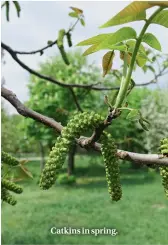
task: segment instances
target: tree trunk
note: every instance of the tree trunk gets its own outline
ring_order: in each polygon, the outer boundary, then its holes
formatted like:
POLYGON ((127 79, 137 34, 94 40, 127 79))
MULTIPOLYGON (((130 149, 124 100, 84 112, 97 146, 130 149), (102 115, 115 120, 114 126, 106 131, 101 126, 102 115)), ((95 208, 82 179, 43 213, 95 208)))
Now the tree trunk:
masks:
POLYGON ((75 164, 75 157, 76 149, 76 145, 74 144, 71 148, 68 155, 68 174, 69 176, 73 174, 74 174, 75 164))
POLYGON ((39 141, 40 154, 41 158, 40 163, 40 167, 41 173, 45 165, 45 156, 44 147, 41 141, 39 141))

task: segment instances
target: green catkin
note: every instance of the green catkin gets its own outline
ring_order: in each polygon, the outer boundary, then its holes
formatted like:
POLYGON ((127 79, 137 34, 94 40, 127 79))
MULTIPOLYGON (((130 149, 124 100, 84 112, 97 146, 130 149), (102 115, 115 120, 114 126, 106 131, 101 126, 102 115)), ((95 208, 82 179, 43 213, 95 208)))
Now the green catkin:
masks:
POLYGON ((1 153, 1 161, 6 164, 13 166, 17 166, 19 163, 19 161, 18 160, 7 153, 3 151, 1 153))
MULTIPOLYGON (((161 177, 162 177, 162 185, 163 185, 166 196, 168 199, 168 168, 166 165, 165 167, 161 167, 159 168, 161 177)), ((164 138, 166 139, 161 140, 161 143, 160 150, 163 155, 165 155, 165 157, 168 157, 168 138, 164 138)))
POLYGON ((2 187, 5 187, 7 190, 12 191, 18 194, 22 193, 23 191, 22 187, 21 187, 18 185, 17 185, 14 183, 8 180, 4 179, 2 179, 2 187))
MULTIPOLYGON (((17 202, 9 192, 10 191, 12 191, 18 194, 22 193, 23 191, 22 187, 21 187, 18 185, 17 185, 11 181, 3 178, 1 180, 1 200, 6 202, 10 204, 11 205, 15 205, 17 202)), ((1 174, 3 170, 3 165, 6 164, 12 166, 10 167, 14 167, 20 164, 18 160, 7 153, 3 151, 1 153, 1 158, 2 162, 1 169, 1 174)))
POLYGON ((68 65, 70 64, 68 59, 67 56, 66 52, 65 52, 63 40, 65 35, 66 35, 65 32, 65 30, 63 29, 61 29, 58 34, 57 45, 63 60, 64 60, 65 64, 68 65))
POLYGON ((72 44, 71 33, 68 32, 66 35, 69 48, 70 47, 72 47, 72 44))
POLYGON ((94 128, 98 126, 101 123, 103 123, 103 117, 93 112, 82 112, 84 113, 80 113, 68 122, 67 126, 63 129, 61 133, 61 137, 58 137, 55 145, 49 155, 49 157, 44 169, 43 170, 40 181, 40 187, 43 189, 48 189, 55 183, 57 176, 59 173, 65 160, 67 153, 68 153, 71 146, 75 141, 75 138, 78 137, 84 132, 88 130, 92 127, 94 128))
POLYGON ((102 146, 101 147, 102 153, 104 160, 106 175, 107 182, 108 186, 109 193, 112 201, 118 201, 121 199, 122 195, 122 191, 120 181, 120 176, 119 169, 118 158, 116 154, 117 153, 117 149, 113 139, 111 135, 106 133, 103 133, 105 134, 101 137, 102 141, 101 139, 102 146))
POLYGON ((13 206, 16 205, 17 202, 13 197, 8 191, 6 188, 2 187, 1 190, 1 197, 2 201, 4 201, 13 206))

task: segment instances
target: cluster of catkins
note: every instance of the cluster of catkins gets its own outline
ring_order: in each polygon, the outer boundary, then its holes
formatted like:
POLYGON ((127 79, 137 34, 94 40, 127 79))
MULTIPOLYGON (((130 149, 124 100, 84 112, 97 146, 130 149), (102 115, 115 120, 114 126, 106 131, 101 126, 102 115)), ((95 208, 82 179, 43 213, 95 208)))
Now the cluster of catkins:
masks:
POLYGON ((108 188, 110 196, 113 201, 117 201, 121 199, 122 195, 122 190, 120 182, 119 164, 118 161, 117 152, 117 148, 113 139, 111 135, 107 133, 103 133, 102 137, 102 141, 101 149, 104 160, 106 175, 107 182, 108 184, 108 188))
POLYGON ((70 64, 66 53, 64 47, 64 39, 65 35, 67 37, 67 41, 70 48, 72 46, 71 35, 71 33, 69 32, 66 33, 64 29, 61 29, 58 34, 57 45, 61 55, 66 65, 69 65, 70 64))
POLYGON ((22 187, 5 178, 5 174, 7 173, 3 173, 4 164, 11 165, 9 166, 14 167, 18 165, 19 163, 19 161, 15 158, 11 156, 7 153, 3 151, 2 150, 1 157, 1 162, 2 160, 1 169, 2 176, 1 181, 1 197, 2 201, 4 201, 11 205, 15 205, 17 202, 13 196, 11 195, 9 191, 11 191, 18 194, 22 193, 23 191, 22 187))
MULTIPOLYGON (((167 199, 168 197, 168 166, 164 166, 166 167, 162 167, 158 168, 160 169, 160 174, 162 177, 162 184, 164 188, 167 199)), ((160 149, 161 153, 166 157, 168 157, 168 138, 164 138, 166 139, 161 140, 161 144, 160 149)))
MULTIPOLYGON (((84 112, 80 113, 70 120, 66 127, 65 126, 61 133, 61 137, 58 137, 55 145, 49 155, 49 157, 41 176, 40 185, 42 189, 48 189, 54 184, 59 173, 65 160, 66 156, 70 149, 70 147, 75 143, 75 138, 80 136, 84 132, 85 132, 91 128, 95 128, 104 123, 103 117, 93 112, 84 112)), ((104 133, 101 140, 102 142, 102 153, 104 160, 106 171, 106 176, 108 184, 110 196, 111 196, 112 200, 118 201, 121 197, 122 193, 119 178, 119 168, 116 153, 116 147, 112 138, 109 134, 104 133)))

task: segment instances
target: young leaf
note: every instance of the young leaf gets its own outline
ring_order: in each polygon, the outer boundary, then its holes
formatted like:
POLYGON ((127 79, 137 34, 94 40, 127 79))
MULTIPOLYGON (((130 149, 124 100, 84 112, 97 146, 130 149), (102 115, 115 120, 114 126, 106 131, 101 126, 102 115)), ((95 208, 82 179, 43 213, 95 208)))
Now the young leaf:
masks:
POLYGON ((22 164, 18 165, 16 168, 15 166, 14 173, 14 178, 17 178, 15 179, 19 178, 20 179, 33 178, 33 177, 30 171, 22 164))
POLYGON ((148 127, 146 125, 142 119, 140 117, 139 122, 140 124, 145 131, 149 131, 148 127))
POLYGON ((111 19, 99 28, 103 28, 117 25, 124 24, 130 22, 141 20, 145 20, 146 18, 146 14, 145 10, 153 6, 151 5, 147 2, 138 1, 134 1, 126 7, 111 19))
POLYGON ((130 111, 126 118, 127 119, 131 120, 135 120, 139 119, 139 115, 140 117, 139 112, 137 109, 134 109, 130 111))
POLYGON ((83 54, 83 56, 89 55, 100 50, 115 50, 126 51, 126 46, 124 45, 109 45, 107 44, 105 45, 102 43, 98 44, 93 45, 86 50, 83 54))
MULTIPOLYGON (((132 56, 131 53, 127 53, 127 64, 130 65, 132 56)), ((123 60, 124 60, 124 56, 125 52, 121 51, 120 52, 120 59, 123 60)))
POLYGON ((9 1, 5 1, 6 5, 6 18, 8 22, 9 20, 9 14, 10 2, 9 1))
POLYGON ((83 12, 84 11, 80 9, 75 7, 70 7, 72 10, 78 14, 82 14, 83 12))
POLYGON ((136 58, 136 62, 139 67, 142 67, 146 64, 147 60, 148 59, 141 57, 143 56, 137 56, 136 58))
POLYGON ((135 39, 137 35, 135 30, 133 28, 129 27, 124 27, 120 29, 114 33, 113 33, 112 37, 108 37, 106 41, 102 42, 104 43, 113 44, 119 43, 126 40, 131 39, 135 39))
POLYGON ((106 53, 103 57, 102 63, 103 71, 103 76, 104 78, 106 74, 111 70, 112 66, 112 62, 115 55, 114 51, 110 51, 106 53))
MULTIPOLYGON (((128 48, 128 52, 133 53, 135 47, 136 41, 134 40, 128 40, 126 43, 126 44, 128 48)), ((138 51, 140 55, 141 54, 144 54, 146 57, 146 52, 144 46, 141 44, 138 51)))
POLYGON ((18 1, 13 1, 14 4, 17 12, 17 16, 20 17, 20 13, 21 9, 19 4, 18 1))
POLYGON ((95 44, 93 45, 86 50, 83 54, 83 56, 86 56, 91 54, 100 50, 98 46, 99 46, 99 44, 95 44))
POLYGON ((168 7, 168 1, 148 1, 149 4, 153 6, 157 6, 155 5, 159 6, 168 7))
MULTIPOLYGON (((143 67, 146 63, 148 59, 147 55, 146 57, 146 52, 144 46, 141 44, 139 48, 139 49, 136 59, 136 64, 137 62, 138 66, 143 67)), ((136 41, 134 40, 130 40, 126 42, 126 44, 128 47, 128 52, 133 53, 135 47, 136 41)))
POLYGON ((6 1, 4 1, 4 2, 1 6, 2 9, 6 4, 6 1))
POLYGON ((152 23, 161 25, 168 28, 168 10, 163 10, 157 14, 153 19, 151 22, 152 23))
POLYGON ((102 45, 113 45, 129 39, 135 39, 136 37, 136 32, 133 28, 129 27, 123 27, 114 33, 102 34, 98 35, 83 41, 77 44, 77 46, 84 46, 96 44, 102 43, 102 45))
POLYGON ((161 51, 161 46, 158 40, 153 34, 149 33, 145 33, 143 37, 142 42, 145 42, 146 43, 153 48, 157 50, 161 51))
POLYGON ((142 68, 145 74, 147 71, 147 65, 144 65, 142 68))
POLYGON ((84 46, 98 44, 104 41, 109 37, 110 38, 112 37, 113 33, 109 33, 107 34, 100 34, 98 35, 83 41, 77 44, 77 46, 84 46))
POLYGON ((85 22, 83 18, 81 18, 80 21, 81 25, 85 26, 85 22))
POLYGON ((71 12, 70 11, 69 16, 74 18, 78 18, 78 14, 75 12, 71 12))
POLYGON ((147 69, 151 70, 155 75, 155 70, 151 65, 147 65, 147 69))

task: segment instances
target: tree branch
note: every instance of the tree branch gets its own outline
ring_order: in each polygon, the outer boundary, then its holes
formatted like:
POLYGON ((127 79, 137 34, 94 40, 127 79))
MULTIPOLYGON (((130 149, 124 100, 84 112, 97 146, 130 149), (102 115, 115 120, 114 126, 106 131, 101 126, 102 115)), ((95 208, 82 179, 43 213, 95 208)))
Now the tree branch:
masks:
MULTIPOLYGON (((82 84, 84 85, 78 84, 69 84, 61 82, 53 78, 42 74, 34 70, 29 67, 24 63, 17 57, 17 54, 19 54, 19 51, 15 51, 10 47, 2 42, 1 43, 1 47, 9 53, 12 57, 21 67, 29 72, 29 73, 34 75, 40 78, 48 81, 62 87, 69 88, 79 88, 89 90, 102 91, 106 91, 119 90, 120 88, 119 86, 115 87, 105 87, 95 86, 98 84, 97 82, 92 84, 82 84)), ((146 83, 140 84, 135 84, 135 86, 145 86, 155 82, 158 77, 166 74, 167 72, 161 74, 160 73, 155 76, 155 78, 150 81, 146 83)), ((37 53, 43 50, 41 49, 34 51, 30 51, 33 53, 37 53)), ((51 46, 50 45, 47 46, 42 49, 48 49, 46 48, 51 46)), ((26 54, 26 52, 22 52, 25 54, 26 54)), ((51 45, 52 47, 52 44, 51 45)))
POLYGON ((31 51, 20 51, 14 50, 15 54, 24 55, 31 55, 35 54, 40 53, 40 55, 42 55, 44 51, 45 50, 51 47, 56 44, 57 44, 57 40, 54 41, 50 44, 49 44, 44 47, 43 48, 31 51))
POLYGON ((159 73, 155 75, 155 77, 148 82, 147 83, 135 84, 135 86, 145 86, 149 85, 153 83, 156 83, 158 78, 161 76, 162 76, 168 73, 168 71, 165 72, 165 70, 168 68, 164 67, 163 68, 163 69, 159 71, 159 73))
POLYGON ((19 114, 25 117, 31 118, 43 124, 55 129, 58 133, 60 133, 63 127, 60 123, 57 122, 53 119, 40 114, 40 113, 34 111, 26 107, 20 102, 15 94, 11 91, 3 87, 1 89, 1 96, 11 103, 16 109, 19 114))
MULTIPOLYGON (((31 55, 35 54, 40 53, 40 55, 42 55, 44 51, 45 50, 51 47, 56 44, 57 44, 57 40, 54 41, 50 44, 49 44, 44 47, 43 48, 32 51, 20 51, 14 50, 15 55, 16 54, 25 55, 31 55)), ((79 21, 79 17, 70 29, 69 27, 69 30, 64 34, 67 35, 71 32, 72 32, 75 27, 79 21)))
POLYGON ((12 49, 8 46, 2 42, 1 45, 1 47, 7 51, 12 57, 22 68, 26 70, 30 73, 40 78, 48 81, 57 85, 62 86, 60 87, 71 88, 79 88, 93 90, 99 91, 104 90, 115 90, 120 88, 118 87, 110 87, 112 88, 106 87, 99 87, 95 85, 98 83, 88 84, 89 85, 83 84, 84 85, 78 84, 67 84, 59 81, 48 76, 41 74, 38 72, 32 69, 23 63, 17 56, 17 55, 13 49, 12 49))
POLYGON ((77 108, 80 112, 84 112, 83 111, 79 103, 76 95, 73 89, 74 88, 70 88, 70 91, 72 95, 74 101, 77 108))
MULTIPOLYGON (((21 103, 13 92, 3 87, 2 86, 1 93, 2 97, 9 101, 16 109, 18 113, 25 117, 28 117, 33 119, 36 121, 40 122, 45 125, 55 129, 58 133, 61 133, 62 128, 63 129, 62 125, 51 118, 45 116, 30 109, 26 107, 21 103)), ((159 166, 168 166, 168 158, 164 157, 162 156, 164 155, 150 154, 142 154, 136 153, 120 150, 119 149, 117 154, 120 159, 134 162, 139 164, 139 163, 143 165, 151 165, 156 164, 159 166)), ((101 146, 99 143, 95 143, 89 146, 91 147, 91 148, 99 152, 101 151, 101 146)), ((80 139, 76 139, 76 141, 81 147, 85 147, 85 143, 83 146, 83 141, 80 139)))

